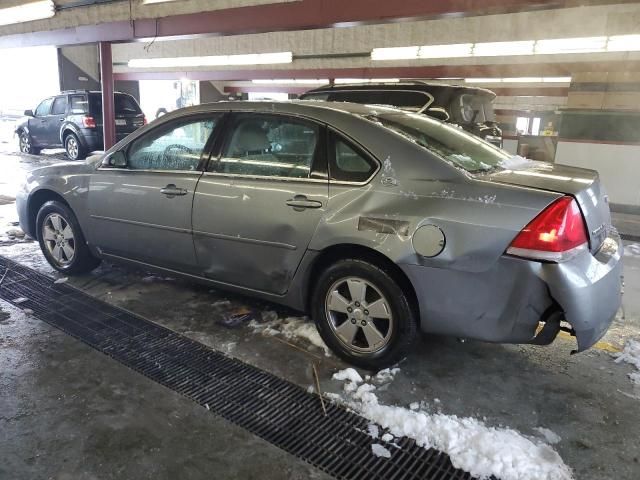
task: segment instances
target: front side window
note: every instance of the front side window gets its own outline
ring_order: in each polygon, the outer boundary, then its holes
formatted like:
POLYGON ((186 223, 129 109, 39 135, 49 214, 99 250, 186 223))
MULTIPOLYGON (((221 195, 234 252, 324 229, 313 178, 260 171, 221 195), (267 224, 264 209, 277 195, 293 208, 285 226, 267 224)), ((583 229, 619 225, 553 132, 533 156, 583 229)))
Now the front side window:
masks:
POLYGON ((310 177, 319 134, 319 126, 289 117, 261 115, 246 115, 239 118, 227 142, 217 168, 220 173, 256 176, 306 178, 310 177))
POLYGON ((52 115, 63 115, 66 113, 67 103, 67 97, 65 96, 60 96, 62 97, 58 97, 54 100, 51 112, 52 115))
POLYGON ((139 170, 168 170, 191 171, 197 170, 200 160, 206 145, 218 122, 220 115, 204 119, 192 120, 184 120, 160 127, 135 140, 128 149, 127 164, 130 169, 139 170))
POLYGON ((376 169, 376 164, 352 144, 332 133, 331 138, 331 158, 329 170, 331 179, 335 181, 352 182, 360 183, 369 179, 376 169))
POLYGON ((52 97, 41 102, 37 108, 35 114, 36 117, 40 117, 45 116, 49 114, 51 105, 53 100, 52 97))

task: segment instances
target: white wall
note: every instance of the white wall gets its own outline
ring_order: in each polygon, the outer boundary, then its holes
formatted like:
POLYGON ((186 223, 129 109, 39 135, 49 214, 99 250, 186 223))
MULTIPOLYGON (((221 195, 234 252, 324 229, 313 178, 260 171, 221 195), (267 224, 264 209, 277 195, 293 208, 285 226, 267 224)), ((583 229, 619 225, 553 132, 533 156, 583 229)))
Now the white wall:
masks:
POLYGON ((518 141, 517 139, 505 139, 507 138, 503 139, 503 149, 508 152, 514 155, 518 154, 517 153, 518 141))
POLYGON ((557 163, 593 169, 598 171, 609 196, 610 202, 625 205, 640 206, 640 145, 627 145, 592 143, 583 143, 559 141, 557 147, 555 161, 557 163))

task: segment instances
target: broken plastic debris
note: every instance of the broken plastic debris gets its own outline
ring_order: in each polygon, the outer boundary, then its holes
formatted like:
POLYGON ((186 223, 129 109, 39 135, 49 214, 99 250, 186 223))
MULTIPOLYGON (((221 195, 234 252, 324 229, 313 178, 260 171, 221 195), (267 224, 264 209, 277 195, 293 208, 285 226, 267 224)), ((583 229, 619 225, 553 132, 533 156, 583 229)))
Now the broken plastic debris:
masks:
POLYGON ((67 282, 68 281, 68 277, 63 277, 58 279, 53 282, 55 284, 62 284, 67 282))

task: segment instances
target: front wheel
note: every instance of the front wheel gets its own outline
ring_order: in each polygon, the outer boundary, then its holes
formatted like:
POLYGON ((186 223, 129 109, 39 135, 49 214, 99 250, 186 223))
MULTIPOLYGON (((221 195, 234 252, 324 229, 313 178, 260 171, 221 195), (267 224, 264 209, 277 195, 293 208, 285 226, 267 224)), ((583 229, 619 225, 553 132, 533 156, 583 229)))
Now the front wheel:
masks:
POLYGON ((39 243, 42 251, 49 264, 57 270, 66 273, 83 273, 91 271, 99 265, 100 261, 91 254, 77 220, 70 208, 61 202, 49 201, 44 204, 38 213, 36 221, 39 243))
POLYGON ((28 154, 32 154, 36 155, 40 153, 40 149, 35 148, 32 143, 30 135, 26 132, 21 132, 19 136, 19 148, 21 153, 28 154))
POLYGON ((319 332, 326 344, 340 357, 352 364, 366 369, 375 370, 395 364, 405 356, 416 336, 417 328, 417 319, 409 299, 397 281, 385 270, 370 262, 358 259, 346 259, 338 261, 323 272, 316 283, 312 297, 312 313, 319 332))

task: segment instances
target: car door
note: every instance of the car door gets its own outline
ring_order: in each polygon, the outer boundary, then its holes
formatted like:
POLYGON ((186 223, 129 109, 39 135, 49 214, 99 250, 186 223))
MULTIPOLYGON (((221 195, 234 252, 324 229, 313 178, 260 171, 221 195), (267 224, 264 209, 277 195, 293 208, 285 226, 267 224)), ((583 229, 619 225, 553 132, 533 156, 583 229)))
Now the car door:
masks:
POLYGON ((44 133, 46 144, 50 146, 58 146, 62 144, 60 133, 61 126, 65 119, 67 108, 67 95, 57 96, 53 101, 52 106, 49 114, 46 118, 45 125, 45 131, 44 133))
POLYGON ((53 98, 49 98, 42 101, 37 107, 33 118, 29 118, 28 122, 30 137, 31 137, 32 145, 40 147, 41 146, 48 146, 46 133, 47 131, 47 119, 51 109, 53 98))
POLYGON ((187 272, 197 271, 192 237, 191 216, 193 199, 197 184, 202 172, 201 166, 209 154, 209 141, 222 114, 209 114, 176 119, 161 124, 128 144, 122 152, 126 160, 126 168, 114 168, 103 165, 91 176, 89 198, 90 241, 105 254, 187 272))
POLYGON ((215 161, 211 161, 198 185, 194 200, 193 218, 194 240, 197 258, 204 276, 224 283, 276 294, 284 294, 327 207, 328 187, 324 141, 324 128, 312 122, 286 115, 250 113, 239 113, 233 115, 221 146, 221 153, 215 161))

